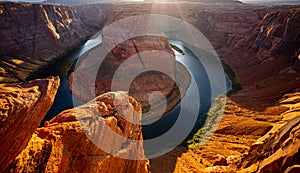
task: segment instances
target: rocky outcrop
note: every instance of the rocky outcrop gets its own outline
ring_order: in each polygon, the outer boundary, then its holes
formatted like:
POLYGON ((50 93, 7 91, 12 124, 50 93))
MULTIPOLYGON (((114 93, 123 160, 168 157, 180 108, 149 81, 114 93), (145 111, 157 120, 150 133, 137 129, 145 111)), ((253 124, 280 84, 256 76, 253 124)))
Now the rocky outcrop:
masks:
POLYGON ((47 112, 51 107, 55 97, 59 84, 59 77, 50 77, 50 78, 26 82, 16 87, 0 88, 0 140, 1 144, 0 159, 0 170, 4 170, 25 147, 30 140, 31 136, 40 124, 47 112))
POLYGON ((25 79, 39 70, 44 66, 78 47, 91 36, 95 32, 94 28, 85 25, 77 15, 77 11, 69 7, 34 4, 23 4, 7 2, 0 2, 0 29, 1 33, 0 38, 0 83, 14 83, 27 80, 25 79))
POLYGON ((145 173, 149 172, 149 165, 148 160, 144 158, 144 154, 142 142, 142 132, 139 123, 141 119, 141 107, 139 103, 135 101, 132 97, 128 97, 125 93, 117 92, 119 93, 106 93, 83 105, 63 112, 58 115, 49 122, 45 122, 45 127, 37 129, 33 135, 27 146, 16 158, 6 171, 15 172, 129 172, 137 172, 145 173), (104 151, 103 148, 111 150, 104 151), (121 158, 131 158, 132 160, 121 158), (94 137, 89 139, 87 136, 94 137), (114 130, 114 133, 109 132, 114 130), (118 137, 123 136, 123 138, 118 137), (97 147, 102 146, 102 148, 97 147))
MULTIPOLYGON (((136 14, 143 14, 146 10, 152 13, 169 14, 176 17, 183 18, 201 30, 218 50, 219 55, 232 68, 236 75, 236 80, 243 86, 243 90, 233 95, 228 99, 222 122, 208 143, 196 149, 187 149, 181 146, 164 156, 152 160, 153 172, 201 172, 206 167, 208 172, 219 171, 235 172, 237 168, 236 158, 244 158, 244 169, 252 170, 269 171, 270 167, 276 167, 280 170, 288 172, 298 171, 299 167, 294 158, 300 157, 297 152, 298 130, 294 127, 289 128, 285 127, 262 142, 257 143, 251 147, 249 154, 245 154, 253 143, 271 129, 272 131, 293 118, 299 116, 299 95, 295 94, 299 91, 299 30, 299 10, 291 7, 279 7, 292 9, 275 13, 279 8, 264 8, 254 9, 254 7, 244 6, 226 8, 222 5, 186 3, 156 3, 133 4, 136 14), (218 154, 223 155, 222 161, 216 164, 218 154), (273 145, 274 139, 280 139, 280 145, 273 145), (267 148, 267 144, 274 146, 271 150, 267 148), (255 29, 251 29, 262 19, 255 29), (247 160, 260 165, 252 165, 247 160), (277 134, 287 134, 282 136, 277 134), (265 15, 268 10, 269 14, 265 15)), ((147 171, 148 161, 129 161, 109 156, 92 144, 84 134, 82 127, 72 111, 76 110, 88 115, 86 120, 92 120, 91 116, 95 106, 100 107, 111 104, 106 103, 107 98, 92 105, 66 111, 53 120, 46 123, 44 128, 38 129, 33 135, 26 148, 17 157, 7 170, 22 172, 51 171, 56 172, 62 169, 74 172, 118 170, 125 171, 134 170, 147 171), (75 165, 84 165, 82 168, 75 165)), ((58 19, 62 24, 51 18, 54 14, 48 12, 54 8, 58 11, 56 16, 63 14, 64 18, 68 18, 67 13, 61 13, 58 9, 70 9, 66 7, 55 7, 40 5, 5 5, 1 5, 0 14, 2 20, 17 21, 24 16, 33 15, 33 9, 47 17, 36 17, 40 22, 41 31, 50 33, 51 39, 40 33, 42 39, 48 41, 52 52, 67 50, 55 45, 68 45, 69 43, 57 41, 57 32, 60 36, 65 35, 58 32, 57 26, 66 27, 65 33, 74 32, 72 23, 79 27, 87 25, 86 32, 91 28, 101 28, 105 16, 99 13, 102 9, 97 5, 77 7, 77 13, 83 20, 77 20, 77 15, 72 19, 75 23, 58 19), (27 15, 14 15, 14 14, 24 8, 27 15), (12 18, 5 17, 9 11, 12 18), (86 15, 85 11, 89 11, 91 15, 86 15)), ((1 80, 8 82, 16 82, 25 79, 28 74, 45 64, 47 57, 42 53, 34 59, 30 56, 38 53, 34 51, 23 59, 18 57, 20 50, 13 55, 7 54, 1 57, 1 80)), ((163 39, 159 38, 138 37, 120 44, 108 56, 116 61, 107 61, 103 67, 108 72, 106 76, 111 77, 111 69, 113 69, 127 57, 137 52, 154 48, 153 42, 162 42, 157 48, 166 47, 163 39), (144 42, 142 46, 138 45, 140 40, 144 42), (140 49, 136 52, 136 46, 140 49)), ((124 127, 133 128, 140 131, 138 127, 129 125, 126 121, 120 120, 120 116, 103 111, 107 116, 100 116, 100 122, 109 122, 112 128, 118 132, 128 134, 124 127)), ((109 86, 109 79, 99 78, 97 86, 109 86)), ((33 38, 32 33, 36 29, 32 27, 22 34, 33 38)), ((114 148, 130 150, 128 145, 119 146, 109 142, 114 148)), ((87 72, 80 77, 83 82, 91 81, 87 72)), ((148 73, 146 78, 155 78, 161 74, 148 73)), ((33 51, 31 42, 23 41, 28 45, 23 45, 24 51, 27 46, 33 51)), ((81 68, 89 70, 90 66, 83 66, 89 62, 83 60, 81 68)), ((77 90, 87 91, 87 87, 83 86, 77 90)), ((140 75, 139 79, 142 83, 144 75, 140 75)), ((137 91, 138 87, 131 87, 132 91, 137 91)), ((26 26, 22 26, 22 28, 18 27, 21 33, 26 26)), ((0 33, 7 35, 7 29, 0 33)), ((14 25, 19 26, 19 23, 10 23, 14 25)), ((104 36, 104 41, 110 39, 104 36)), ((133 136, 138 137, 138 132, 133 136)), ((44 47, 38 47, 41 51, 44 47)), ((80 92, 78 96, 84 96, 80 92)), ((49 53, 47 48, 44 52, 49 53)), ((71 80, 75 79, 70 76, 71 80)), ((66 36, 62 38, 70 38, 66 36)))
POLYGON ((260 25, 258 34, 255 40, 253 45, 249 46, 249 49, 251 49, 255 52, 257 52, 261 55, 285 56, 289 56, 296 57, 300 54, 300 31, 296 28, 300 28, 300 10, 296 8, 297 9, 292 9, 288 11, 283 11, 275 13, 267 13, 262 21, 260 25))
MULTIPOLYGON (((139 14, 144 14, 148 11, 138 11, 137 13, 133 13, 130 9, 122 9, 110 15, 106 24, 108 27, 103 29, 103 40, 104 48, 109 52, 108 55, 100 67, 96 82, 97 89, 96 93, 102 93, 111 88, 112 79, 113 79, 116 72, 121 65, 133 56, 135 56, 136 61, 128 62, 126 72, 129 74, 122 74, 121 79, 114 79, 114 81, 118 88, 126 84, 127 81, 122 81, 130 76, 133 72, 143 72, 132 81, 132 85, 130 87, 129 94, 136 98, 143 106, 147 104, 149 99, 149 94, 154 91, 161 91, 165 97, 169 95, 174 88, 175 81, 171 78, 175 77, 175 56, 173 51, 169 45, 167 39, 163 37, 153 36, 139 36, 134 38, 126 39, 132 30, 129 29, 138 28, 135 32, 148 33, 148 32, 157 34, 162 33, 153 19, 141 17, 140 19, 130 21, 130 23, 121 21, 121 19, 139 14), (109 25, 117 21, 118 26, 112 28, 109 25), (156 67, 158 72, 153 71, 149 73, 148 69, 156 67), (155 53, 142 54, 147 51, 154 51, 160 53, 154 54, 155 53), (126 40, 124 42, 118 43, 122 39, 126 40), (141 27, 141 23, 147 24, 141 27), (127 26, 131 24, 131 28, 127 26), (161 71, 165 73, 164 75, 161 71)), ((160 98, 152 98, 156 100, 160 98)))
POLYGON ((299 158, 300 154, 300 117, 296 117, 284 126, 274 133, 272 134, 262 142, 256 143, 251 147, 248 155, 242 160, 242 165, 245 170, 249 170, 261 172, 272 172, 276 173, 285 172, 293 172, 299 169, 300 162, 299 158), (259 164, 255 163, 259 162, 259 164))
MULTIPOLYGON (((83 100, 88 100, 93 98, 93 94, 98 95, 113 90, 129 91, 129 95, 133 96, 137 101, 141 103, 143 107, 143 111, 146 112, 150 109, 149 97, 154 103, 161 101, 161 95, 151 95, 152 92, 157 91, 162 92, 163 96, 167 98, 174 95, 174 90, 180 91, 175 84, 176 65, 174 53, 170 46, 166 38, 158 36, 133 36, 136 32, 147 33, 160 34, 161 32, 153 19, 146 17, 141 17, 136 20, 132 20, 127 23, 121 19, 138 14, 144 14, 149 12, 139 10, 133 11, 130 9, 121 9, 111 14, 103 30, 103 45, 91 51, 81 63, 75 71, 69 77, 69 86, 75 96, 83 100), (104 57, 99 57, 102 49, 108 54, 104 57), (98 66, 90 62, 101 62, 98 66), (145 22, 145 26, 139 24, 145 22), (92 75, 92 71, 98 72, 92 75), (132 31, 129 29, 136 29, 136 31, 132 31)), ((177 103, 180 99, 180 93, 176 92, 177 96, 174 96, 170 102, 174 102, 167 109, 167 111, 177 103)), ((185 80, 189 79, 189 75, 185 75, 185 80)), ((186 88, 189 82, 186 82, 186 88)), ((183 70, 183 72, 188 73, 183 70)))

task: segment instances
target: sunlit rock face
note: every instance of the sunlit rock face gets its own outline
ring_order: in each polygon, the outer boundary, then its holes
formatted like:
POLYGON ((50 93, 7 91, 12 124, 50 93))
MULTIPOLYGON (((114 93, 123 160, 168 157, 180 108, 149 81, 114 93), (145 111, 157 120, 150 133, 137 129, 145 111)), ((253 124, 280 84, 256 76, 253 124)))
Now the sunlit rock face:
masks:
MULTIPOLYGON (((259 134, 251 133, 262 138, 255 139, 256 142, 252 144, 249 150, 245 151, 240 164, 236 165, 238 169, 242 169, 242 172, 299 172, 299 108, 299 88, 300 84, 299 75, 299 61, 297 57, 299 54, 299 30, 294 28, 299 28, 299 8, 295 8, 283 9, 279 12, 270 12, 258 23, 256 27, 249 32, 245 33, 248 37, 243 37, 239 35, 233 36, 228 45, 223 48, 223 52, 224 59, 232 68, 235 72, 238 80, 242 85, 243 89, 229 98, 237 103, 227 102, 225 113, 216 133, 219 133, 223 126, 230 124, 225 132, 230 132, 234 127, 234 121, 244 116, 249 117, 249 119, 238 122, 236 127, 242 127, 244 123, 249 125, 242 130, 238 129, 233 130, 236 136, 241 131, 244 135, 246 129, 251 129, 251 125, 264 125, 255 129, 265 130, 259 134), (254 120, 259 122, 250 122, 254 120)), ((218 137, 216 142, 223 138, 218 137)), ((228 143, 232 142, 231 139, 228 143)))
POLYGON ((34 72, 35 72, 52 61, 68 53, 78 47, 95 32, 95 28, 90 27, 84 24, 78 16, 76 11, 70 7, 48 5, 30 4, 25 4, 5 2, 0 2, 0 28, 1 32, 0 39, 0 62, 1 66, 0 71, 0 83, 10 83, 24 81, 34 72))
POLYGON ((114 93, 106 93, 97 97, 88 103, 78 107, 64 111, 48 122, 45 123, 45 127, 36 130, 25 149, 14 159, 13 163, 8 166, 7 171, 16 172, 99 172, 103 173, 110 172, 114 173, 123 172, 149 173, 149 162, 144 156, 141 125, 139 125, 141 118, 141 105, 133 98, 122 92, 116 92, 114 93))
MULTIPOLYGON (((298 16, 299 7, 272 7, 268 8, 251 8, 238 12, 237 8, 233 16, 225 15, 226 19, 224 30, 220 24, 219 29, 211 35, 221 35, 212 42, 213 46, 224 44, 217 51, 220 56, 232 69, 235 73, 237 81, 242 84, 242 90, 232 95, 226 101, 226 105, 222 119, 213 137, 204 145, 192 150, 187 151, 179 147, 175 150, 161 157, 157 158, 151 160, 151 168, 158 172, 161 170, 172 172, 205 172, 237 172, 243 169, 241 172, 282 172, 299 172, 299 134, 299 123, 292 124, 297 121, 291 119, 299 116, 299 98, 300 74, 296 67, 299 67, 299 63, 297 49, 291 45, 291 49, 288 48, 282 49, 280 42, 292 43, 296 44, 299 40, 297 27, 288 28, 299 24, 299 14, 298 16), (220 153, 227 157, 234 155, 242 159, 242 164, 235 164, 227 166, 219 166, 213 167, 216 157, 220 153), (277 36, 273 34, 278 26, 282 26, 294 37, 285 37, 285 31, 277 36), (226 34, 231 24, 229 21, 235 18, 240 19, 240 23, 234 23, 231 33, 226 34), (243 22, 249 22, 248 29, 242 30, 240 27, 240 32, 236 32, 235 28, 243 25, 243 22), (176 166, 166 166, 161 164, 162 162, 169 163, 173 158, 177 159, 176 166), (278 128, 284 125, 291 120, 290 124, 278 130, 278 128), (187 164, 197 162, 196 166, 187 164), (252 22, 246 18, 255 19, 252 22), (245 19, 244 14, 245 10, 247 15, 245 19), (271 32, 267 35, 269 27, 271 32), (203 160, 198 160, 200 155, 203 160), (269 136, 266 140, 264 135, 269 136), (275 53, 276 49, 281 51, 275 53), (249 147, 253 145, 249 152, 249 147), (289 51, 291 54, 284 53, 289 51), (292 24, 291 22, 298 21, 292 24), (265 16, 268 11, 269 14, 265 16)), ((195 10, 191 12, 191 21, 193 15, 203 19, 198 22, 201 31, 205 31, 205 35, 209 33, 211 27, 205 26, 214 26, 205 20, 209 18, 213 21, 215 16, 208 17, 208 13, 201 13, 205 16, 195 10), (200 21, 207 22, 201 24, 200 21)), ((196 19, 191 22, 196 24, 196 19)), ((227 9, 228 14, 231 11, 227 9)))
POLYGON ((264 18, 261 23, 259 30, 258 36, 255 40, 253 45, 249 48, 253 51, 256 52, 261 56, 268 57, 285 57, 289 66, 286 70, 292 72, 292 71, 299 72, 300 70, 300 63, 297 57, 299 56, 300 48, 300 30, 299 32, 300 24, 300 9, 292 9, 289 11, 282 11, 274 13, 268 13, 264 18))
MULTIPOLYGON (((147 14, 147 11, 143 11, 128 9, 127 8, 114 11, 108 18, 103 31, 103 42, 101 47, 96 48, 86 55, 86 58, 81 62, 76 70, 69 77, 69 86, 76 97, 83 100, 88 100, 100 94, 110 91, 129 91, 129 95, 133 96, 137 101, 141 103, 144 111, 148 110, 150 107, 149 99, 155 102, 171 95, 174 90, 178 90, 175 84, 175 70, 176 64, 174 52, 169 45, 168 40, 160 35, 162 34, 154 20, 148 17, 141 17, 131 20, 130 17, 139 14, 147 14), (151 94, 156 91, 163 93, 161 94, 151 94), (105 56, 101 57, 101 51, 105 52, 105 56), (144 35, 150 33, 151 36, 144 35), (127 17, 129 18, 122 20, 127 17)), ((176 102, 180 100, 179 95, 176 102)))
POLYGON ((275 133, 270 135, 264 142, 253 144, 248 154, 244 159, 243 157, 242 165, 245 170, 255 170, 259 172, 274 172, 278 173, 283 172, 299 172, 299 167, 300 163, 299 159, 300 153, 299 154, 300 142, 300 117, 297 117, 289 122, 275 133), (251 169, 250 165, 255 165, 251 169), (259 164, 255 163, 259 162, 259 164))
POLYGON ((6 87, 0 88, 0 140, 1 144, 0 159, 0 170, 4 170, 26 146, 35 130, 40 124, 45 115, 52 105, 59 85, 59 78, 50 77, 50 78, 26 82, 18 86, 14 87, 6 87))

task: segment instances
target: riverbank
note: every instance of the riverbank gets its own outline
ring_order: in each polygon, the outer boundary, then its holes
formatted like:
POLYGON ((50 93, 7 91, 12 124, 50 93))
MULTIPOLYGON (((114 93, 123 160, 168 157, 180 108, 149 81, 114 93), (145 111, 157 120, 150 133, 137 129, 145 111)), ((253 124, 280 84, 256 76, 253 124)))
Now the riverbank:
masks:
POLYGON ((93 38, 96 33, 96 32, 92 34, 91 34, 88 38, 77 45, 76 45, 74 49, 70 50, 55 58, 54 58, 46 64, 40 67, 32 72, 27 76, 26 81, 37 79, 44 75, 43 72, 50 67, 55 64, 67 57, 71 54, 73 53, 81 47, 85 43, 91 38, 93 38))

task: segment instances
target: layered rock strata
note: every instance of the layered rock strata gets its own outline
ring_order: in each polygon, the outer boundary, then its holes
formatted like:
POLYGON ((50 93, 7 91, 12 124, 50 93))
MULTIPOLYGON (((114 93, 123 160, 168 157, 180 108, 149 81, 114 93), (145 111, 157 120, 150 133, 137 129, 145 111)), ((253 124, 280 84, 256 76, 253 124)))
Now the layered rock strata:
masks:
POLYGON ((33 73, 35 73, 43 67, 56 59, 65 55, 79 46, 96 32, 95 28, 85 25, 77 15, 77 11, 70 7, 34 4, 23 4, 7 2, 0 2, 0 29, 1 33, 0 38, 0 83, 15 83, 24 81, 33 73))
POLYGON ((232 68, 236 74, 236 79, 244 86, 242 91, 234 97, 242 99, 247 96, 249 104, 257 109, 263 110, 266 106, 274 104, 283 95, 292 91, 300 86, 300 80, 299 76, 300 72, 298 66, 300 62, 298 58, 300 52, 299 47, 300 40, 299 35, 299 22, 299 9, 295 8, 289 10, 273 13, 266 14, 262 21, 250 32, 247 33, 248 37, 241 38, 240 36, 234 36, 230 41, 229 46, 223 48, 223 52, 221 52, 225 58, 224 59, 232 68))

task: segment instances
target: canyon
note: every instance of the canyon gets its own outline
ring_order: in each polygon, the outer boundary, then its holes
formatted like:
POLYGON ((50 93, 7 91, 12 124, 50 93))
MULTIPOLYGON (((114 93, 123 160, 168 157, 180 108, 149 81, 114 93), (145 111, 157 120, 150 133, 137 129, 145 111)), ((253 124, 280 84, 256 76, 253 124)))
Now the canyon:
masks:
MULTIPOLYGON (((299 26, 300 7, 295 6, 269 7, 245 5, 238 3, 221 4, 165 3, 152 3, 96 4, 71 7, 44 5, 21 4, 0 2, 1 37, 0 46, 0 84, 13 86, 0 88, 1 109, 1 141, 5 148, 1 153, 0 170, 16 172, 34 172, 38 171, 55 172, 133 172, 178 172, 233 172, 237 171, 252 172, 295 172, 299 171, 299 159, 300 71, 299 67, 300 41, 299 26), (141 126, 132 124, 122 120, 121 116, 115 110, 119 107, 125 112, 136 112, 127 115, 140 120, 142 113, 143 99, 137 99, 140 103, 130 96, 120 92, 104 93, 108 90, 98 91, 99 96, 92 98, 84 96, 87 103, 81 106, 64 111, 48 122, 42 127, 38 127, 43 118, 51 106, 60 80, 54 77, 26 82, 35 73, 40 72, 45 66, 73 50, 106 25, 118 19, 118 14, 130 15, 151 13, 168 15, 183 19, 197 28, 208 38, 220 57, 234 72, 233 79, 241 85, 241 90, 236 91, 227 98, 224 114, 218 126, 211 125, 216 131, 209 141, 203 145, 188 147, 181 145, 165 155, 153 159, 129 160, 113 157, 96 147, 85 134, 76 113, 84 114, 88 122, 92 122, 96 118, 98 123, 107 123, 115 131, 131 139, 142 140, 141 126), (122 105, 113 105, 112 98, 120 98, 122 105), (124 105, 131 110, 124 110, 124 105)), ((145 50, 156 49, 166 51, 170 55, 167 59, 173 59, 173 53, 163 37, 140 37, 122 43, 109 54, 109 61, 105 62, 105 71, 123 62, 119 58, 125 58, 145 50), (125 56, 118 50, 125 49, 125 56)), ((123 148, 122 141, 114 143, 115 137, 106 137, 107 143, 117 150, 131 151, 132 143, 123 148)), ((143 147, 141 143, 133 153, 143 156, 143 147)), ((153 77, 159 84, 161 75, 153 73, 153 77)), ((171 84, 167 89, 166 96, 175 86, 171 84)), ((104 42, 114 40, 109 38, 103 38, 104 42)), ((141 83, 148 79, 141 76, 141 83)), ((169 72, 175 72, 172 65, 169 72)), ((171 83, 175 81, 163 78, 171 83)), ((72 82, 72 73, 69 77, 72 82)), ((101 79, 98 84, 105 81, 101 79)))
MULTIPOLYGON (((48 5, 33 4, 19 4, 7 2, 1 2, 0 5, 1 40, 0 51, 1 74, 0 79, 1 83, 16 83, 25 81, 28 78, 48 64, 77 48, 96 32, 96 28, 91 27, 83 23, 74 9, 68 7, 48 5)), ((99 16, 97 17, 105 19, 105 16, 99 16)))
POLYGON ((149 14, 150 11, 137 10, 134 14, 132 8, 116 10, 110 14, 102 31, 103 39, 101 46, 95 48, 86 55, 74 72, 69 75, 68 80, 70 89, 76 97, 86 101, 91 99, 96 96, 112 90, 117 91, 128 91, 128 94, 136 99, 142 104, 143 112, 146 112, 159 110, 162 98, 167 98, 168 106, 167 104, 166 113, 180 101, 180 96, 179 91, 184 92, 189 84, 189 75, 187 71, 183 69, 180 65, 176 65, 175 54, 171 48, 166 38, 160 36, 162 32, 157 25, 154 20, 149 17, 141 17, 131 21, 121 20, 134 15, 149 14), (182 84, 176 86, 175 79, 183 76, 182 84), (134 36, 138 33, 152 33, 152 36, 134 36), (151 94, 155 91, 160 91, 163 95, 151 94), (106 54, 102 57, 100 56, 102 52, 106 54), (148 25, 139 25, 144 22, 148 25), (99 62, 98 65, 90 62, 99 62), (125 64, 125 67, 120 66, 125 64), (154 104, 157 107, 153 108, 154 104), (151 97, 151 104, 149 100, 151 97))
POLYGON ((40 123, 52 104, 59 85, 59 77, 37 80, 26 82, 17 87, 3 87, 0 93, 1 105, 1 140, 4 144, 1 151, 1 170, 5 172, 91 172, 129 172, 132 170, 139 172, 149 172, 149 161, 143 155, 141 125, 130 123, 123 118, 120 114, 125 115, 133 119, 133 122, 139 122, 141 118, 141 105, 132 98, 121 92, 115 93, 106 93, 83 105, 63 112, 58 115, 50 121, 44 122, 44 127, 38 128, 40 123), (113 156, 98 148, 97 144, 88 138, 85 130, 90 130, 89 134, 95 137, 95 140, 102 142, 106 139, 106 145, 118 152, 113 156), (137 155, 138 160, 130 160, 119 158, 126 154, 137 155), (108 130, 112 130, 118 134, 124 136, 125 141, 121 141, 116 135, 112 136, 108 136, 108 130), (91 123, 101 129, 94 130, 90 125, 91 123), (110 127, 108 129, 102 124, 106 124, 110 127))
MULTIPOLYGON (((282 172, 294 169, 298 163, 293 161, 283 161, 285 157, 288 160, 297 158, 297 150, 291 155, 279 154, 285 149, 283 144, 277 145, 277 148, 268 153, 261 153, 259 148, 255 147, 261 145, 265 147, 273 142, 274 136, 282 131, 287 132, 286 137, 281 140, 282 142, 292 140, 289 138, 289 132, 294 141, 298 141, 293 133, 297 133, 297 127, 293 131, 290 126, 281 127, 290 121, 298 121, 293 119, 299 117, 299 72, 297 65, 299 62, 298 56, 299 52, 299 30, 293 25, 298 25, 299 21, 299 8, 283 10, 279 12, 274 11, 266 13, 262 19, 257 21, 256 26, 252 29, 241 34, 232 34, 228 41, 224 46, 217 50, 220 58, 228 64, 235 73, 235 80, 242 85, 242 89, 228 98, 222 119, 218 127, 212 127, 217 130, 207 143, 201 146, 187 150, 180 147, 164 156, 151 160, 151 167, 156 173, 163 169, 166 172, 234 172, 238 171, 253 172, 267 172, 272 170, 274 172, 282 172), (164 167, 158 163, 164 160, 172 166, 168 167, 164 167), (240 166, 240 160, 247 164, 240 166), (255 162, 251 157, 259 159, 255 162), (264 156, 260 159, 260 154, 264 156), (276 164, 278 169, 271 169, 276 167, 276 164), (195 164, 199 162, 203 164, 195 164), (285 47, 287 44, 289 48, 285 47)), ((295 144, 296 149, 298 144, 295 144)))

